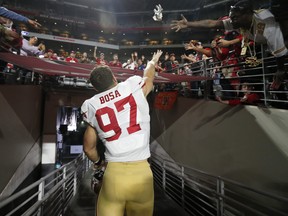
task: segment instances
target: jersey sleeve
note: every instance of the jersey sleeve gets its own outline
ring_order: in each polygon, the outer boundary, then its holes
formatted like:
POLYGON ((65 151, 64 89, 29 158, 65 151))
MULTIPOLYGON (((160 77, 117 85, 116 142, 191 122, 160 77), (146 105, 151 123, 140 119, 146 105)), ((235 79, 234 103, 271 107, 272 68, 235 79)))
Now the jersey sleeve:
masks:
POLYGON ((287 48, 286 48, 283 36, 279 23, 277 23, 274 18, 271 18, 267 19, 266 24, 266 26, 264 32, 264 37, 266 38, 268 47, 269 49, 275 57, 280 57, 285 55, 286 53, 287 55, 287 48))
POLYGON ((93 120, 94 114, 90 114, 93 113, 93 109, 92 108, 89 104, 89 101, 86 100, 82 105, 81 108, 81 113, 83 117, 83 121, 84 121, 90 125, 95 128, 95 126, 93 122, 93 120))
POLYGON ((4 7, 0 7, 0 16, 2 16, 9 19, 16 21, 18 21, 28 23, 29 19, 28 18, 14 12, 9 10, 4 7))
POLYGON ((145 78, 138 76, 133 76, 127 79, 127 83, 130 88, 132 92, 134 92, 140 89, 142 89, 142 88, 146 83, 146 78, 145 78))
POLYGON ((279 57, 283 56, 287 54, 287 49, 285 45, 284 38, 279 24, 280 23, 276 22, 274 15, 268 10, 264 9, 262 10, 256 11, 255 16, 259 18, 261 21, 261 23, 257 23, 256 29, 257 27, 256 34, 263 34, 263 35, 267 41, 268 48, 275 57, 279 57), (262 28, 264 27, 264 33, 262 29, 262 28))

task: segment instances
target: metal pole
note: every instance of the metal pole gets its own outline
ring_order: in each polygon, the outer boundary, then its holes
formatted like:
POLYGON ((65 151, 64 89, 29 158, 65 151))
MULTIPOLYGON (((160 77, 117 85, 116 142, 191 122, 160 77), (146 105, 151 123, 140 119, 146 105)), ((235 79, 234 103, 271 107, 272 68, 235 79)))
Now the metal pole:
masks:
MULTIPOLYGON (((207 101, 209 93, 208 91, 209 89, 210 80, 208 83, 208 80, 205 80, 204 83, 203 92, 204 90, 204 99, 206 99, 207 101)), ((203 69, 202 67, 204 77, 207 78, 208 78, 207 65, 207 64, 206 60, 202 60, 203 64, 203 69)))
MULTIPOLYGON (((217 203, 217 216, 222 216, 224 212, 224 202, 222 197, 220 196, 218 196, 217 203)), ((224 181, 219 178, 217 180, 217 193, 224 196, 225 191, 224 188, 225 186, 224 181)))
POLYGON ((63 178, 64 182, 63 180, 62 193, 62 214, 64 214, 65 206, 64 206, 66 198, 66 187, 67 171, 67 167, 66 165, 63 169, 63 178))
POLYGON ((184 172, 184 168, 185 167, 181 166, 181 187, 182 195, 181 193, 182 197, 181 197, 182 199, 182 208, 185 209, 185 187, 184 172))
POLYGON ((267 92, 266 85, 265 72, 264 57, 264 51, 263 44, 261 44, 261 56, 262 60, 261 58, 262 64, 262 73, 263 85, 263 89, 264 103, 266 107, 268 106, 267 101, 267 92))
POLYGON ((32 70, 31 81, 32 84, 34 80, 34 70, 32 70))
POLYGON ((162 168, 162 187, 165 194, 166 192, 166 163, 164 160, 162 168))
POLYGON ((73 196, 75 196, 77 191, 77 169, 75 169, 74 172, 74 178, 73 182, 74 180, 73 187, 73 196))
POLYGON ((42 203, 41 204, 38 210, 37 216, 41 216, 43 215, 42 202, 44 196, 44 192, 45 186, 44 187, 45 183, 45 180, 44 180, 39 184, 38 189, 39 193, 38 196, 38 202, 42 203))

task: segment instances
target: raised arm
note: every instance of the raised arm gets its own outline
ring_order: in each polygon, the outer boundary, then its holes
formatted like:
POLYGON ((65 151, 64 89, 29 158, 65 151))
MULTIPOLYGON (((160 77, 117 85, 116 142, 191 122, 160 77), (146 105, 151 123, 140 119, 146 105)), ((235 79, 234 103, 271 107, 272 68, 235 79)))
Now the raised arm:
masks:
POLYGON ((206 56, 211 57, 212 55, 211 50, 207 50, 203 48, 196 47, 191 41, 189 44, 185 44, 185 49, 188 50, 193 50, 197 52, 199 52, 206 55, 206 56))
POLYGON ((149 61, 144 71, 143 77, 146 78, 145 84, 142 89, 145 96, 146 96, 150 93, 153 88, 153 83, 155 75, 155 66, 163 52, 161 50, 157 50, 156 54, 155 52, 154 54, 151 60, 152 61, 149 61))
POLYGON ((181 14, 182 19, 180 20, 172 20, 171 27, 171 29, 173 29, 177 32, 182 29, 189 28, 224 28, 224 25, 222 21, 220 20, 202 20, 189 22, 185 17, 181 14))
POLYGON ((87 156, 91 161, 96 162, 100 159, 99 155, 96 148, 97 142, 97 134, 95 128, 91 127, 93 126, 88 125, 86 130, 84 134, 84 141, 83 145, 84 151, 87 156))
POLYGON ((36 28, 42 25, 37 22, 32 20, 31 20, 26 17, 12 11, 11 11, 4 7, 0 7, 0 16, 2 16, 9 19, 14 21, 18 21, 22 22, 27 23, 35 27, 36 28))
POLYGON ((96 61, 97 57, 97 47, 95 46, 93 55, 96 61))

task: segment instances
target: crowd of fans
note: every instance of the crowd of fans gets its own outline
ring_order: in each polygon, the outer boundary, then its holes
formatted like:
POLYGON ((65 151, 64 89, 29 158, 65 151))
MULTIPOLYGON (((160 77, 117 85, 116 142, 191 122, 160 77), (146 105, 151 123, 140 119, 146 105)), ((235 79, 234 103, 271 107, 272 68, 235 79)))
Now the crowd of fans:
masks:
MULTIPOLYGON (((258 66, 263 66, 263 62, 259 59, 258 46, 257 36, 262 33, 265 37, 263 26, 259 25, 260 21, 256 27, 253 26, 255 21, 253 17, 250 26, 246 27, 246 31, 238 31, 230 29, 225 26, 228 19, 234 19, 233 14, 228 17, 222 17, 218 20, 212 23, 211 27, 218 27, 224 24, 223 30, 218 29, 210 45, 204 47, 200 41, 194 39, 190 41, 183 46, 183 55, 177 56, 173 53, 165 53, 164 58, 159 61, 156 65, 156 69, 158 73, 171 73, 179 75, 209 77, 211 80, 188 82, 174 84, 156 85, 156 91, 179 90, 184 96, 202 96, 204 88, 213 98, 222 103, 234 105, 239 103, 256 104, 260 102, 263 95, 258 92, 263 92, 270 88, 270 90, 280 90, 282 93, 271 93, 270 96, 277 100, 287 100, 287 93, 283 93, 287 87, 285 81, 286 74, 284 64, 287 51, 286 47, 274 50, 283 44, 278 37, 277 46, 268 41, 268 47, 276 57, 277 68, 277 72, 275 76, 267 76, 263 80, 263 70, 257 70, 258 66), (247 28, 250 34, 253 33, 252 27, 256 29, 256 36, 252 37, 247 37, 247 28), (263 89, 263 83, 268 84, 268 89, 263 89)), ((124 62, 120 62, 118 55, 116 53, 106 58, 103 52, 97 52, 97 47, 94 47, 94 56, 88 56, 86 52, 82 53, 71 51, 69 55, 64 52, 58 53, 46 48, 43 42, 39 43, 38 38, 33 36, 28 39, 23 38, 13 30, 12 20, 16 20, 28 23, 37 28, 40 24, 1 7, 0 13, 1 17, 1 37, 1 49, 4 50, 12 46, 19 49, 18 54, 26 56, 34 56, 51 61, 64 61, 72 63, 81 63, 99 65, 108 65, 112 67, 133 70, 144 70, 147 64, 145 55, 139 55, 137 51, 131 53, 131 57, 124 62)), ((183 15, 181 21, 175 21, 171 28, 178 30, 189 27, 200 27, 205 25, 200 22, 188 22, 183 15)), ((246 11, 251 9, 245 0, 238 4, 231 10, 235 14, 246 11)), ((24 69, 20 69, 20 80, 29 80, 30 73, 24 69)), ((14 69, 10 63, 5 63, 3 72, 8 72, 14 69)), ((251 16, 255 16, 252 12, 251 16)), ((277 31, 282 31, 277 28, 277 31)))

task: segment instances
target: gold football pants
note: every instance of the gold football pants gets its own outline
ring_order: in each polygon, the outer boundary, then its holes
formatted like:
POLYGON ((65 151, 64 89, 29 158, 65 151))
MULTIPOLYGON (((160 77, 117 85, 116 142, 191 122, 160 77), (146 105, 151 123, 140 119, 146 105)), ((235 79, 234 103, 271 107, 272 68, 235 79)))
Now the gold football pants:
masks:
POLYGON ((152 216, 153 212, 154 202, 153 176, 149 164, 146 159, 145 161, 131 162, 109 162, 104 175, 102 188, 101 188, 97 203, 97 216, 123 216, 125 211, 127 216, 152 216))

